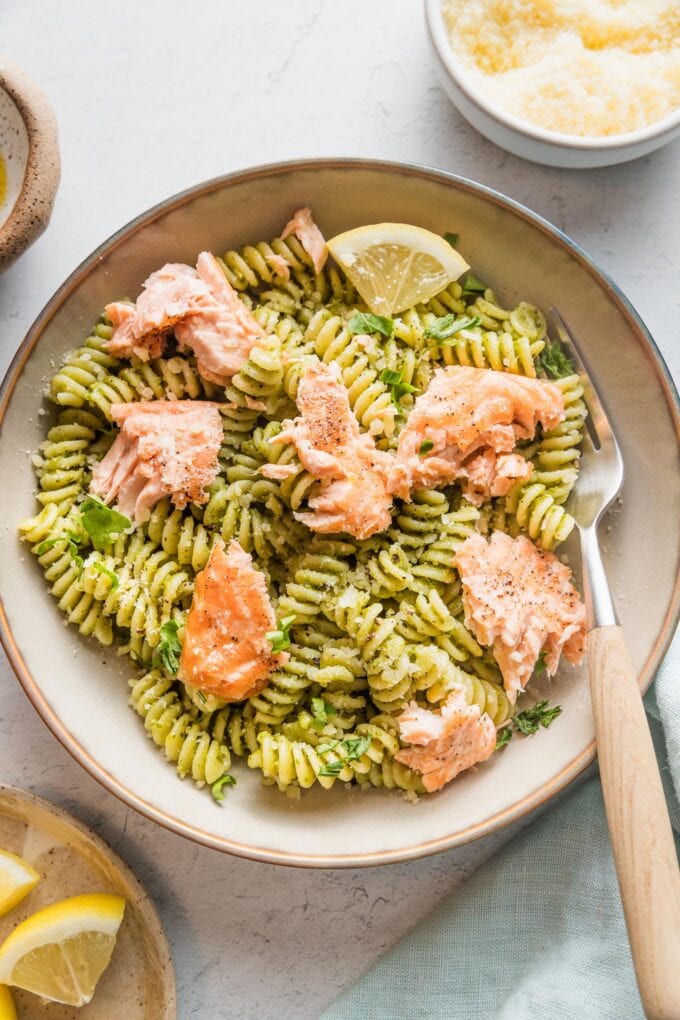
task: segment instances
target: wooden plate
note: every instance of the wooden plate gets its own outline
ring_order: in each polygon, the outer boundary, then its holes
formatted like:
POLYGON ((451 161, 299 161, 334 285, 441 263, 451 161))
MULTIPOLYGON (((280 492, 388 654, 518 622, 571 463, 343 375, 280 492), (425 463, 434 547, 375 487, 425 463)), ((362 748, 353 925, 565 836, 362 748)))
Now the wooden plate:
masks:
POLYGON ((108 845, 80 822, 52 804, 33 795, 10 787, 0 786, 0 847, 23 857, 41 874, 43 880, 16 908, 0 920, 0 941, 4 939, 16 925, 37 910, 55 901, 85 892, 109 892, 125 896, 127 907, 111 963, 99 982, 93 1001, 81 1009, 51 1003, 45 1005, 34 995, 18 990, 14 994, 19 1020, 112 1020, 118 1018, 153 1020, 176 1020, 175 975, 168 945, 155 909, 144 890, 130 870, 108 845))

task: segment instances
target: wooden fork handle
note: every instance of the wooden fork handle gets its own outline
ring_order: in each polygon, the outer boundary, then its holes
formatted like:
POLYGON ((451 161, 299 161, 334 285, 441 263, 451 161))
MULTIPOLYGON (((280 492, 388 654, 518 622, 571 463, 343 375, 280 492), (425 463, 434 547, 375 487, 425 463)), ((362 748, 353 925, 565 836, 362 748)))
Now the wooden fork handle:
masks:
POLYGON ((591 630, 588 640, 589 672, 601 778, 610 835, 638 985, 645 1013, 649 1020, 680 1020, 680 875, 674 840, 657 761, 636 677, 631 664, 621 627, 612 625, 591 630))

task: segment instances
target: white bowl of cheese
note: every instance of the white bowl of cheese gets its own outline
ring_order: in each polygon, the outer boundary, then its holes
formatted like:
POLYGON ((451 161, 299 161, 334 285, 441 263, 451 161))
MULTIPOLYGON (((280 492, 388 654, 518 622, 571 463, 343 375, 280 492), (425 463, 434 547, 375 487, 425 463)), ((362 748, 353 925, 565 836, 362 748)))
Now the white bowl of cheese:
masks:
POLYGON ((443 87, 458 110, 476 129, 498 145, 526 159, 553 166, 589 168, 625 162, 647 154, 680 136, 680 13, 674 0, 553 0, 506 0, 424 0, 428 34, 443 87))

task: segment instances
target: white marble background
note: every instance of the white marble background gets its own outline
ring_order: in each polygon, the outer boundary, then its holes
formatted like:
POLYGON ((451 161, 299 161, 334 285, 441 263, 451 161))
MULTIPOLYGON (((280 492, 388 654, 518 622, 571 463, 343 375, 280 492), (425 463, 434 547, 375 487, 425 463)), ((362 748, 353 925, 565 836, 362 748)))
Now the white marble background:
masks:
MULTIPOLYGON (((624 289, 644 318, 673 368, 680 369, 678 334, 680 281, 680 142, 633 164, 597 171, 563 171, 530 165, 492 146, 461 119, 437 86, 428 54, 420 0, 114 0, 0 0, 0 49, 44 86, 56 110, 61 132, 63 178, 52 223, 45 235, 0 281, 0 373, 5 369, 29 325, 58 284, 98 242, 150 205, 203 179, 252 164, 298 157, 350 155, 410 160, 448 169, 501 190, 536 210, 580 242, 624 289)), ((0 780, 51 798, 94 826, 135 869, 157 903, 174 952, 181 1018, 315 1018, 327 1002, 413 925, 493 850, 490 842, 409 865, 333 873, 283 869, 223 856, 158 829, 107 794, 68 756, 37 717, 3 658, 0 662, 0 780)))

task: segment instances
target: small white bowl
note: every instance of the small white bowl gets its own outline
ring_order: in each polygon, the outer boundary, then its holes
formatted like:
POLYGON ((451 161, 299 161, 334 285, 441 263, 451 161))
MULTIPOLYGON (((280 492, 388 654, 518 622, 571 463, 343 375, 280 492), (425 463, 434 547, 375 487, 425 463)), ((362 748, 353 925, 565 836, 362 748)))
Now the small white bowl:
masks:
POLYGON ((645 155, 665 145, 680 136, 680 109, 653 124, 637 130, 610 136, 579 136, 549 131, 510 114, 484 96, 461 66, 451 47, 440 0, 424 0, 425 14, 429 38, 441 82, 450 99, 469 123, 494 143, 522 158, 547 165, 577 169, 605 166, 629 161, 645 155))

